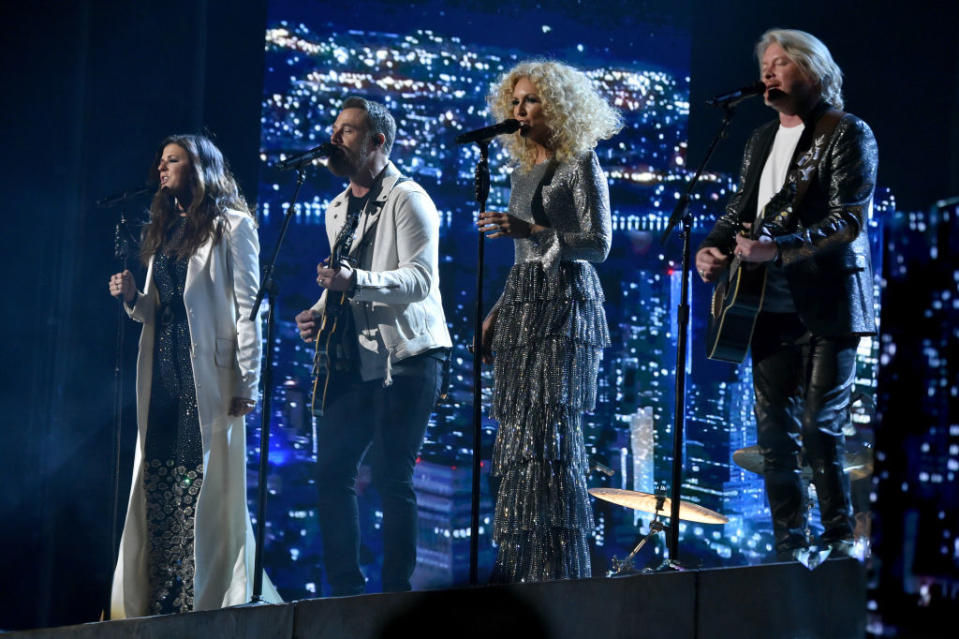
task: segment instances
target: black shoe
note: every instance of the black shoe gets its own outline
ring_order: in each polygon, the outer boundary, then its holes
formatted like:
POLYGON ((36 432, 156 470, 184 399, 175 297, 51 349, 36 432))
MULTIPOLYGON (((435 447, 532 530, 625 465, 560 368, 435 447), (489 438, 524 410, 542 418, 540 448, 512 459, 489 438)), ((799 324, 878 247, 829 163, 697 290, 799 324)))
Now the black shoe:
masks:
POLYGON ((869 555, 869 540, 864 537, 856 539, 851 538, 835 540, 829 543, 828 546, 831 550, 832 557, 844 557, 853 558, 863 563, 869 555))
POLYGON ((785 551, 781 551, 777 552, 777 559, 783 562, 796 561, 800 563, 808 569, 813 570, 823 563, 831 554, 832 550, 830 547, 820 548, 814 546, 812 547, 806 547, 785 551))
POLYGON ((801 548, 797 548, 785 550, 780 550, 776 552, 776 561, 784 563, 794 561, 798 561, 798 557, 804 552, 808 552, 808 548, 802 547, 801 548))

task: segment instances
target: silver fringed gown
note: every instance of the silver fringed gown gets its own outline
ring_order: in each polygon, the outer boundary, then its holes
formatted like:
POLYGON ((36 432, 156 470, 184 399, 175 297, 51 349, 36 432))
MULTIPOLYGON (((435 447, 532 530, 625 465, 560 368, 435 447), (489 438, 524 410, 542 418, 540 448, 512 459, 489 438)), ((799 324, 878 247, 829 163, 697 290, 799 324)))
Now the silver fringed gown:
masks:
POLYGON ((588 465, 581 424, 583 413, 595 407, 596 379, 603 348, 609 344, 602 289, 592 262, 603 262, 609 251, 611 228, 607 182, 594 152, 590 151, 568 162, 546 161, 527 171, 518 168, 512 173, 509 214, 549 228, 524 239, 515 240, 515 259, 499 301, 493 341, 495 382, 490 416, 499 422, 491 471, 500 481, 497 493, 493 534, 498 550, 491 581, 500 583, 589 577, 591 573, 588 541, 594 522, 586 488, 588 465))

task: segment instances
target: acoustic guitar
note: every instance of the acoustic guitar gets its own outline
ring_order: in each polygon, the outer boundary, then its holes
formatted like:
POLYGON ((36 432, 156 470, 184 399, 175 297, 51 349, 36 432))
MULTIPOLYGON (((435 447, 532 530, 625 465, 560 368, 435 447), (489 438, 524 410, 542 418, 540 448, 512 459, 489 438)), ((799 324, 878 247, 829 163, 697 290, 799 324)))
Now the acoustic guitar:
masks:
MULTIPOLYGON (((743 362, 748 351, 757 318, 763 303, 767 273, 765 264, 744 262, 734 253, 727 269, 720 276, 712 295, 707 332, 707 358, 738 364, 743 362)), ((780 211, 792 201, 795 191, 788 183, 780 192, 776 194, 757 216, 750 228, 740 232, 757 241, 762 234, 763 223, 767 212, 780 211)))
MULTIPOLYGON (((352 314, 348 293, 328 290, 319 328, 315 340, 315 350, 312 374, 314 378, 311 406, 313 414, 319 416, 324 415, 331 387, 331 383, 336 372, 341 372, 353 368, 357 361, 356 342, 351 330, 352 314)), ((351 249, 359 217, 359 212, 348 217, 338 236, 328 261, 330 269, 338 269, 345 264, 354 269, 356 266, 349 254, 351 249)))
MULTIPOLYGON (((353 319, 348 293, 327 290, 326 301, 316 338, 313 371, 314 382, 311 407, 315 416, 324 415, 336 374, 355 369, 359 366, 358 344, 353 326, 353 319)), ((366 197, 366 201, 359 209, 348 215, 334 242, 329 260, 330 268, 337 269, 346 264, 355 269, 365 251, 373 240, 378 222, 378 210, 389 197, 389 191, 412 178, 400 175, 393 181, 385 197, 380 196, 389 165, 379 173, 366 197), (367 215, 359 244, 353 249, 358 222, 363 213, 367 215)), ((395 284, 383 288, 396 288, 395 284)))
POLYGON ((735 254, 728 268, 720 277, 712 295, 707 333, 707 358, 738 364, 743 362, 748 351, 757 318, 764 299, 766 276, 766 265, 751 263, 744 263, 735 254))

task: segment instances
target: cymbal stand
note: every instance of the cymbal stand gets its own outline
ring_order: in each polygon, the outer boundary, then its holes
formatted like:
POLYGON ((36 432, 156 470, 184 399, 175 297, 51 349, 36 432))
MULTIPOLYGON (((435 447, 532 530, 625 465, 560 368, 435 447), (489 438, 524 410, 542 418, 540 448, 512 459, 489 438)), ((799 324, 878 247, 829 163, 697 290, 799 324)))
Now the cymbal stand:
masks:
POLYGON ((665 531, 668 527, 665 523, 659 520, 657 513, 654 519, 650 523, 649 532, 642 538, 629 555, 622 560, 618 560, 615 556, 610 559, 611 567, 607 573, 607 577, 621 576, 635 572, 633 565, 633 559, 653 535, 665 531))
POLYGON ((610 559, 611 567, 607 573, 607 577, 621 576, 635 572, 633 565, 633 559, 653 535, 666 530, 669 527, 663 522, 659 518, 664 508, 665 502, 665 495, 661 492, 657 490, 656 501, 656 508, 653 520, 650 522, 649 531, 639 542, 634 548, 631 553, 622 560, 618 560, 615 556, 610 559))

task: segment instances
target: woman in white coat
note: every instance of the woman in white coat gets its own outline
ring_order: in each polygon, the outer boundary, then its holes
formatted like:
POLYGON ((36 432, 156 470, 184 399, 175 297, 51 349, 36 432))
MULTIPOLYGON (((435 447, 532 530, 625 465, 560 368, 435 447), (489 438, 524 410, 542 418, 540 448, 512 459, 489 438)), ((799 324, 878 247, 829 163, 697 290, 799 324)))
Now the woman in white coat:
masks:
MULTIPOLYGON (((143 233, 141 257, 148 268, 144 289, 140 293, 129 270, 110 277, 110 294, 121 298, 130 317, 142 323, 137 370, 137 410, 138 434, 130 499, 112 589, 111 619, 208 609, 249 602, 253 579, 254 538, 246 504, 245 417, 255 406, 260 369, 261 333, 259 323, 248 320, 259 282, 258 239, 253 218, 219 149, 204 136, 170 136, 160 146, 152 169, 159 186, 151 205, 151 218, 143 233)), ((271 583, 264 578, 263 599, 280 600, 271 583)))

